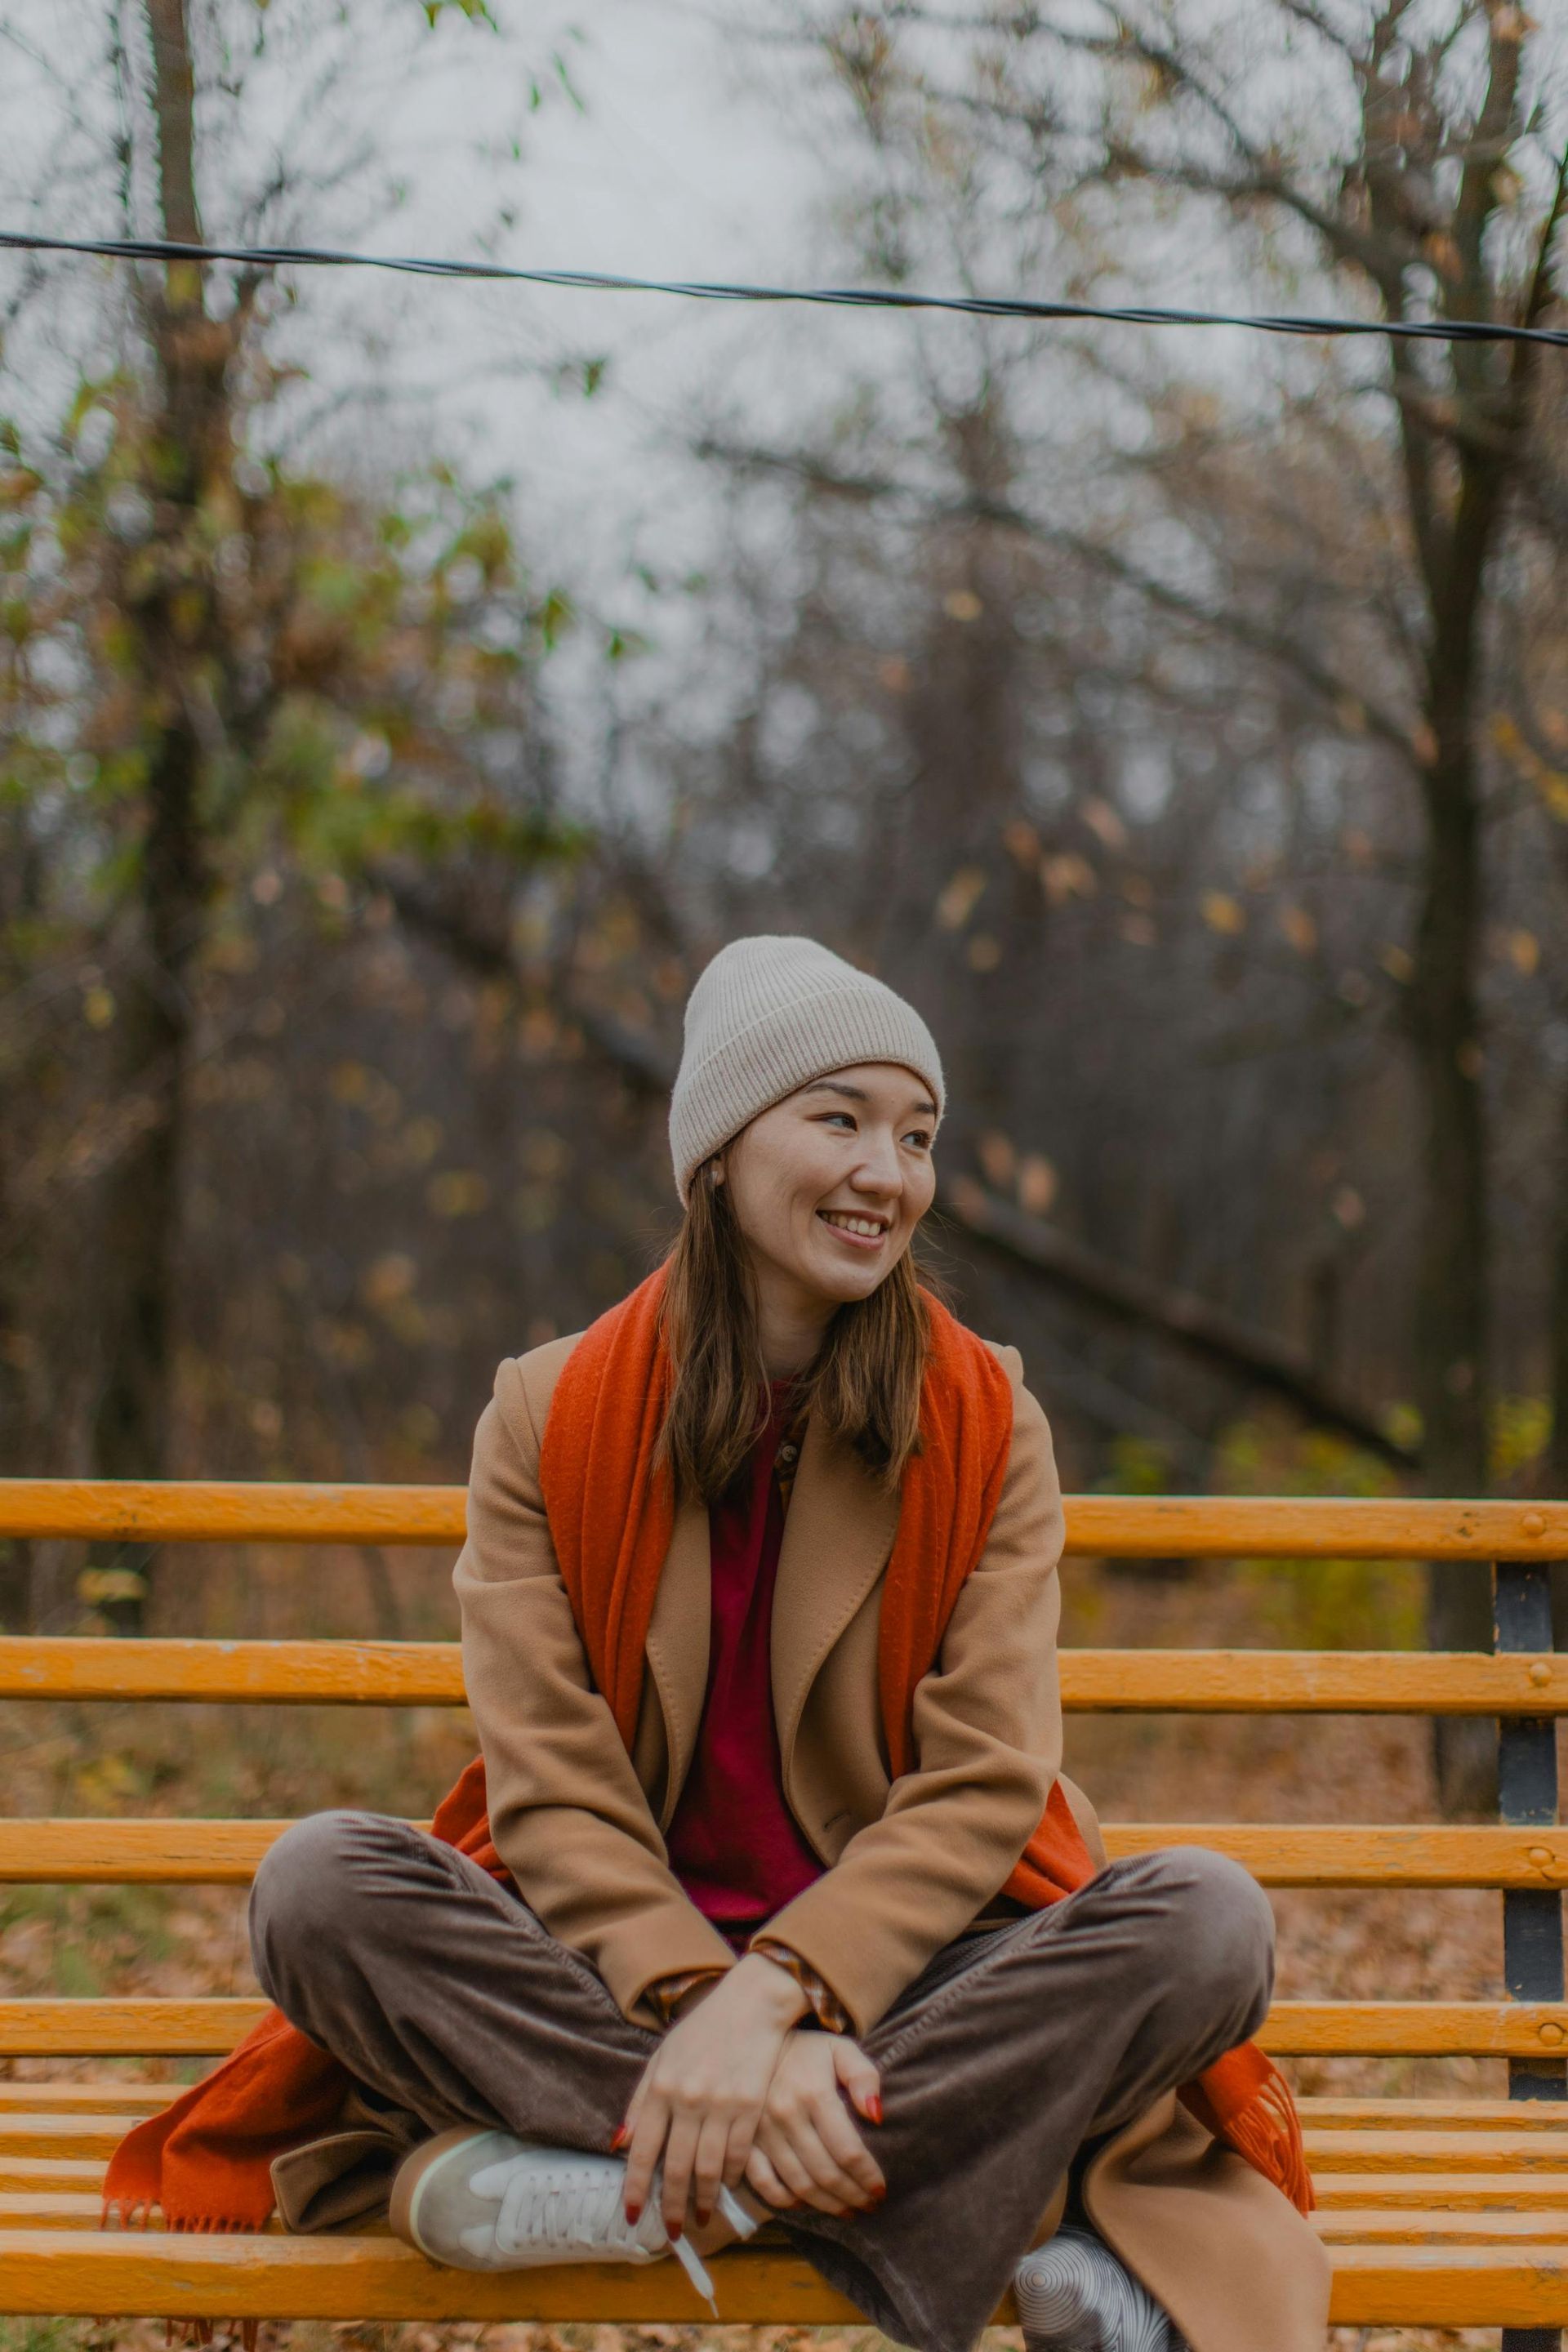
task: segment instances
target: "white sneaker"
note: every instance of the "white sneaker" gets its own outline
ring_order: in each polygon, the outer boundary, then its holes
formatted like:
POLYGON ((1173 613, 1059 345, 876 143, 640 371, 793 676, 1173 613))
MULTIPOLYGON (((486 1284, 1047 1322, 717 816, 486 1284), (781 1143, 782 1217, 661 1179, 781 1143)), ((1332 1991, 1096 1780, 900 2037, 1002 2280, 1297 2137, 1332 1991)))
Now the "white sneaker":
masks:
MULTIPOLYGON (((717 2316, 711 2277, 684 2236, 670 2243, 660 2212, 658 2175, 637 2225, 627 2223, 624 2209, 626 2166, 622 2158, 528 2143, 504 2131, 458 2126, 424 2143, 405 2159, 394 2180, 389 2218, 394 2232, 437 2263, 471 2270, 498 2271, 582 2262, 651 2263, 673 2252, 717 2316)), ((759 2226, 725 2188, 721 2189, 717 2209, 743 2239, 759 2226)))
POLYGON ((1014 2274, 1014 2293, 1028 2352, 1188 2352, 1184 2342, 1167 2315, 1099 2236, 1069 2224, 1022 2257, 1014 2274))

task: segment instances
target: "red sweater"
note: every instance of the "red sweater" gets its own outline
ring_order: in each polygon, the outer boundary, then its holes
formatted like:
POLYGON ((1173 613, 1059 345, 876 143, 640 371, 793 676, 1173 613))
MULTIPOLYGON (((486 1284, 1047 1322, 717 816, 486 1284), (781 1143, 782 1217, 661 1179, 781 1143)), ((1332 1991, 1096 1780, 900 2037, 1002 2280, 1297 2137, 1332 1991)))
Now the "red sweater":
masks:
POLYGON ((739 1950, 753 1932, 825 1869, 801 1833, 784 1799, 770 1680, 771 1621, 785 1508, 775 1457, 790 1419, 789 1381, 773 1381, 767 1423, 732 1493, 710 1507, 711 1610, 708 1680, 694 1755, 666 1838, 670 1866, 693 1903, 739 1950))

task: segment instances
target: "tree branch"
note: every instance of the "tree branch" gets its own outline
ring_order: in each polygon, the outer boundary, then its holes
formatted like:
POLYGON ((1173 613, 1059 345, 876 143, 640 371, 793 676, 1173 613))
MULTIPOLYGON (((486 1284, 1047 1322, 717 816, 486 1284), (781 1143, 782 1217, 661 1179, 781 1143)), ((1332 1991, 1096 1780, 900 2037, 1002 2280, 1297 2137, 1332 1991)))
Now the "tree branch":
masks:
POLYGON ((707 436, 696 445, 697 454, 752 470, 792 474, 809 488, 854 499, 901 499, 920 503, 933 520, 985 522, 1069 554, 1145 597, 1155 607, 1216 634, 1291 670, 1331 707, 1352 701, 1364 715, 1367 730, 1410 761, 1414 751, 1409 730, 1395 716, 1370 701, 1364 690, 1342 678, 1294 639, 1242 612, 1208 606, 1149 573, 1116 551, 1076 532, 1043 523, 1006 500, 979 494, 943 498, 886 477, 841 474, 819 459, 797 454, 738 449, 707 436))
POLYGON ((1109 1318, 1151 1330, 1247 1385, 1279 1397, 1312 1425, 1331 1430, 1406 1472, 1418 1466, 1418 1456, 1389 1435, 1370 1413, 1326 1382, 1305 1352, 1257 1329, 1197 1297, 1113 1262, 989 1192, 973 1179, 959 1176, 939 1186, 936 1208, 997 1253, 1109 1318))

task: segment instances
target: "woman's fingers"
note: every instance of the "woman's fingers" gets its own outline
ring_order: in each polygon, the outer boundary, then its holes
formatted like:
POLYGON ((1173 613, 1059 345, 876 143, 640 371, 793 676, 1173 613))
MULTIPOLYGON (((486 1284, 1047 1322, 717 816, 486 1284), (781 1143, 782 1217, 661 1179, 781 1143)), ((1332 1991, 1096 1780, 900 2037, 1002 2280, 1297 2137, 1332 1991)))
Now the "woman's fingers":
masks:
POLYGON ((837 2160, 824 2138, 815 2114, 808 2112, 798 2116, 790 2126, 791 2146, 817 2188, 839 2200, 847 2208, 861 2208, 869 2201, 870 2189, 862 2186, 846 2166, 837 2160))
POLYGON ((822 2211, 840 2215, 852 2209, 851 2200, 820 2183, 807 2165, 792 2132, 780 2124, 764 2122, 758 2136, 773 2168, 795 2199, 822 2211))
POLYGON ((633 2102, 640 2101, 626 2153, 626 2175, 624 2189, 624 2207, 628 2221, 635 2225, 646 2205, 665 2138, 668 2116, 668 2105, 657 2092, 643 2097, 641 2085, 633 2102))
MULTIPOLYGON (((776 2080, 770 2089, 767 2115, 816 2188, 856 2208, 868 2202, 874 2185, 868 2179, 864 2187, 841 2160, 825 2134, 830 2129, 841 2147, 846 2132, 854 2137, 854 2128, 844 2110, 833 2068, 816 2049, 801 2049, 787 2080, 776 2080), (829 2102, 836 2114, 828 2116, 829 2102)), ((769 2138, 769 2151, 777 2166, 780 2160, 774 2139, 769 2138)))
POLYGON ((851 2195, 879 2199, 887 2189, 884 2175, 845 2108, 836 2084, 825 2087, 812 2101, 809 2119, 828 2158, 835 2166, 835 2183, 848 2180, 851 2195))
POLYGON ((858 2112, 875 2125, 883 2121, 879 2070, 859 2044, 847 2036, 833 2036, 830 2044, 835 2074, 858 2112))
POLYGON ((634 2092, 622 2121, 610 2145, 614 2153, 622 2152, 629 2144, 645 2102, 648 2080, 648 2071, 645 2070, 634 2092))
POLYGON ((679 2109, 672 2115, 664 2147, 661 2205, 666 2230, 672 2241, 680 2236, 685 2225, 702 2118, 700 2114, 679 2109))
POLYGON ((696 2142, 691 2178, 693 2217, 700 2226, 710 2221, 720 2188, 725 2177, 727 2154, 731 2131, 724 2117, 710 2115, 702 2121, 696 2142))
POLYGON ((730 2126, 722 2175, 725 2184, 733 2190, 745 2176, 748 2160, 753 2146, 761 2110, 736 2118, 730 2126))
POLYGON ((744 2181, 769 2205, 778 2210, 790 2210, 798 2201, 780 2178, 763 2149, 759 2139, 754 2139, 744 2168, 744 2181))

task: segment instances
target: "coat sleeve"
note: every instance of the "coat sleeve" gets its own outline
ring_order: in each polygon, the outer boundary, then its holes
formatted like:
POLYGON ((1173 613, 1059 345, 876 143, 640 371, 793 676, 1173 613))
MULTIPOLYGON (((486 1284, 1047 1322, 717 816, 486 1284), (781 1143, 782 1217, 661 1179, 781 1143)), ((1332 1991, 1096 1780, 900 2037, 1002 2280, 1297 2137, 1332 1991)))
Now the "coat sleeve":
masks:
POLYGON ((467 1692, 484 1758, 491 1835, 523 1898, 553 1936, 591 1961, 628 2019, 653 2027, 659 2018, 640 1998, 651 1981, 680 1970, 731 1967, 735 1954, 689 1900, 669 1868, 661 1834, 605 1698, 595 1687, 557 1561, 538 1477, 540 1433, 517 1359, 499 1366, 493 1395, 478 1422, 468 1494, 467 1538, 452 1575, 461 1611, 462 1659, 467 1692))
POLYGON ((966 1927, 997 1894, 1041 1819, 1062 1759, 1062 1732, 1056 1643, 1059 1611, 1058 1563, 1065 1532, 1059 1485, 1047 1415, 1022 1381, 1018 1352, 998 1350, 1014 1379, 1015 1424, 1004 1485, 985 1548, 954 1606, 936 1664, 917 1687, 912 1706, 916 1765, 892 1784, 884 1812, 852 1836, 835 1864, 768 1921, 762 1934, 789 1947, 823 1977, 864 2033, 940 1948, 966 1927))

